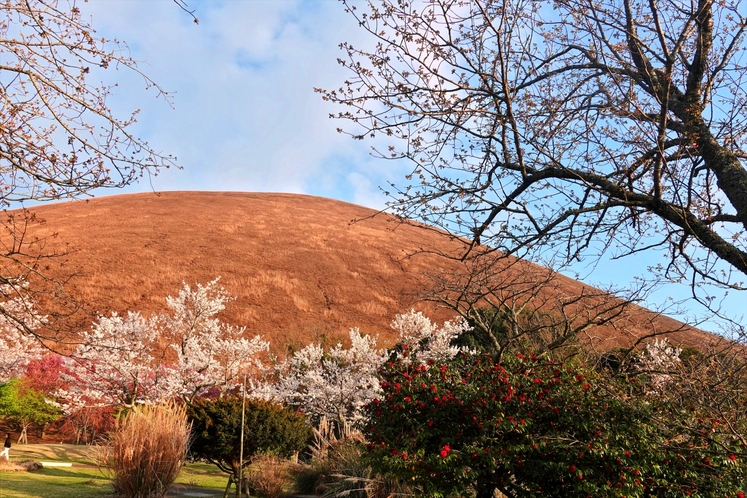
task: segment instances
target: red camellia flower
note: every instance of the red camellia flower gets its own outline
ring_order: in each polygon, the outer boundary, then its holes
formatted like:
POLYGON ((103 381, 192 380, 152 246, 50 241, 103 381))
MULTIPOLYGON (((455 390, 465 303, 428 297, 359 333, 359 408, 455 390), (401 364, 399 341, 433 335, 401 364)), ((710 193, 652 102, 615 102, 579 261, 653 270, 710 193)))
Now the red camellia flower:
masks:
POLYGON ((739 498, 745 498, 745 494, 742 492, 737 492, 736 497, 739 498))
POLYGON ((732 461, 736 461, 737 459, 737 458, 734 454, 730 454, 729 457, 732 461))
POLYGON ((569 468, 570 472, 575 473, 576 469, 575 465, 571 464, 569 468))
POLYGON ((446 444, 446 446, 445 444, 440 452, 440 455, 445 458, 449 454, 450 450, 450 445, 446 444))

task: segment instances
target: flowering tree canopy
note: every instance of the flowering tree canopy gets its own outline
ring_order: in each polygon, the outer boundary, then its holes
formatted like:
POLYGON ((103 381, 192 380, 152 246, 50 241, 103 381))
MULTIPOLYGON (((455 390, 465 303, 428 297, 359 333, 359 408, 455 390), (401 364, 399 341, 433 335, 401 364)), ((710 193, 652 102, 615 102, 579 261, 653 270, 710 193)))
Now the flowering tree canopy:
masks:
POLYGON ((648 391, 651 393, 659 392, 665 388, 671 379, 671 372, 680 362, 680 356, 682 348, 673 346, 669 344, 666 338, 660 339, 656 338, 654 342, 648 343, 639 358, 638 370, 644 372, 649 375, 652 390, 648 391))
POLYGON ((467 328, 465 321, 447 322, 439 328, 421 313, 413 310, 396 316, 391 325, 399 334, 397 346, 390 352, 376 348, 376 338, 362 335, 358 329, 352 329, 349 334, 350 347, 346 348, 340 343, 326 352, 318 343, 310 345, 298 351, 277 367, 279 381, 265 386, 256 394, 264 395, 300 408, 315 419, 324 417, 349 423, 360 422, 363 417, 362 408, 380 395, 378 370, 389 357, 400 358, 405 362, 425 362, 437 359, 450 359, 459 352, 459 348, 451 346, 451 341, 467 328))
MULTIPOLYGON (((0 209, 21 209, 3 212, 0 218, 0 284, 12 287, 15 293, 26 296, 44 294, 46 298, 37 300, 50 308, 44 311, 50 318, 46 330, 37 328, 26 329, 25 334, 51 340, 59 328, 55 323, 55 317, 73 312, 77 306, 63 291, 66 276, 50 274, 45 260, 59 256, 27 233, 28 226, 36 221, 34 214, 23 208, 23 203, 29 201, 46 201, 84 196, 99 188, 117 188, 131 184, 144 175, 155 175, 163 168, 178 166, 175 157, 162 153, 132 131, 139 110, 123 111, 110 107, 111 97, 118 85, 116 78, 124 70, 142 77, 143 86, 170 103, 169 95, 137 67, 137 62, 131 57, 126 43, 100 37, 83 11, 83 2, 56 0, 1 0, 0 6, 0 209), (31 286, 25 287, 22 282, 31 282, 31 286)), ((7 311, 0 305, 0 316, 7 311)))
POLYGON ((470 328, 464 319, 446 322, 439 328, 420 312, 411 311, 396 316, 392 323, 391 327, 398 332, 398 346, 393 353, 395 358, 401 358, 404 363, 416 361, 422 364, 436 360, 447 360, 453 358, 463 349, 453 345, 454 340, 470 328))
POLYGON ((384 351, 376 348, 376 338, 362 335, 357 328, 349 331, 350 347, 346 349, 341 343, 326 351, 318 344, 311 344, 296 352, 286 361, 277 366, 279 377, 277 383, 264 386, 263 390, 269 397, 300 408, 314 419, 326 417, 332 420, 355 422, 360 420, 363 406, 378 395, 379 389, 377 370, 386 358, 384 351))
POLYGON ((66 361, 68 388, 57 393, 68 406, 120 404, 131 407, 134 403, 153 402, 179 397, 189 401, 215 387, 224 389, 233 387, 241 373, 256 364, 258 353, 268 350, 269 344, 258 336, 248 340, 243 337, 245 329, 221 323, 215 316, 224 309, 230 297, 223 288, 219 287, 216 279, 204 286, 198 284, 194 290, 186 284, 177 296, 166 298, 170 312, 147 319, 132 311, 123 317, 113 313, 110 317, 99 317, 90 330, 81 334, 81 343, 66 361))
POLYGON ((5 300, 0 303, 0 383, 6 382, 14 377, 19 377, 30 360, 41 357, 44 351, 43 347, 34 336, 26 331, 37 329, 46 318, 38 315, 34 303, 27 294, 16 294, 15 286, 5 285, 0 285, 0 295, 5 296, 5 300))

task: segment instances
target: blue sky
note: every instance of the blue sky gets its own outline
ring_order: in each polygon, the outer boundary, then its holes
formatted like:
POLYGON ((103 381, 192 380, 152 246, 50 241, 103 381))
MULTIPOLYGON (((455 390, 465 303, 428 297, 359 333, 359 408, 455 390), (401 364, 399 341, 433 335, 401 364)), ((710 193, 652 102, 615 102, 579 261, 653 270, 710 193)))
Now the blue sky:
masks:
MULTIPOLYGON (((338 109, 322 100, 313 87, 338 88, 347 76, 335 60, 341 55, 338 45, 344 40, 360 46, 370 42, 337 0, 187 0, 200 21, 199 26, 171 0, 90 0, 79 5, 100 36, 125 40, 141 69, 173 95, 173 108, 144 87, 142 77, 122 71, 106 71, 103 75, 121 84, 109 104, 122 115, 141 109, 134 131, 158 150, 177 156, 184 170, 169 170, 123 190, 129 192, 184 190, 295 192, 323 196, 381 209, 387 200, 378 188, 390 182, 400 183, 409 171, 406 163, 376 160, 369 155, 371 143, 352 140, 336 131, 338 123, 327 116, 338 109)), ((578 264, 569 275, 600 286, 631 283, 633 275, 645 273, 646 266, 656 262, 649 254, 637 259, 603 263, 592 272, 587 263, 578 264)), ((667 286, 648 299, 651 307, 686 297, 687 287, 667 286)), ((744 299, 737 296, 728 301, 736 313, 744 299)), ((123 192, 119 190, 96 192, 96 196, 123 192)), ((692 315, 702 313, 695 307, 688 310, 692 315)))
POLYGON ((369 157, 367 144, 356 143, 336 132, 337 124, 327 116, 336 110, 313 91, 314 87, 337 87, 346 76, 336 63, 339 42, 362 35, 339 3, 333 0, 300 1, 290 0, 188 0, 188 4, 201 21, 198 26, 170 0, 93 0, 80 5, 99 35, 126 41, 141 69, 166 90, 173 92, 173 109, 151 91, 145 91, 140 77, 120 71, 103 73, 121 83, 110 104, 122 113, 141 108, 135 131, 158 149, 177 156, 184 170, 166 171, 125 191, 172 190, 261 191, 294 192, 325 196, 373 207, 383 207, 385 200, 378 187, 390 179, 402 178, 404 165, 378 162, 369 157))

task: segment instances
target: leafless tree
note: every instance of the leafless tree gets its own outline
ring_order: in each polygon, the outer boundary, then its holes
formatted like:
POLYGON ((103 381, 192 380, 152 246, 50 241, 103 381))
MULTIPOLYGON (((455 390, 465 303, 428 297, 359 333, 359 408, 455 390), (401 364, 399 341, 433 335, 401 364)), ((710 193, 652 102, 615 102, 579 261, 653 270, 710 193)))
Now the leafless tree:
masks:
POLYGON ((747 5, 736 1, 692 0, 439 0, 427 1, 371 0, 365 5, 345 1, 346 8, 375 41, 369 49, 343 42, 340 63, 351 72, 339 90, 319 90, 325 99, 345 107, 333 117, 349 123, 339 130, 359 139, 384 136, 374 150, 381 158, 412 161, 412 172, 403 185, 392 185, 390 206, 400 215, 424 221, 510 255, 552 260, 562 265, 587 256, 621 257, 644 251, 658 251, 665 255, 657 276, 691 284, 692 294, 709 305, 708 291, 700 292, 704 283, 742 291, 747 270, 747 149, 746 39, 747 5))
MULTIPOLYGON (((122 117, 115 115, 107 102, 117 82, 101 83, 103 71, 128 70, 141 75, 145 86, 154 89, 159 97, 169 99, 167 93, 141 72, 124 43, 100 38, 85 18, 74 0, 1 0, 0 5, 0 209, 22 208, 26 201, 46 201, 90 195, 94 189, 129 185, 143 175, 156 175, 161 168, 176 166, 176 158, 163 154, 130 132, 138 111, 122 117)), ((50 279, 45 257, 50 255, 42 250, 38 241, 26 237, 28 223, 34 218, 21 210, 3 216, 0 255, 0 285, 5 290, 3 299, 32 303, 35 291, 42 291, 50 296, 60 295, 62 282, 50 279)), ((7 315, 5 308, 0 304, 0 313, 7 315)), ((22 320, 16 322, 23 328, 22 320)), ((184 9, 184 2, 177 2, 184 9)))
POLYGON ((615 347, 635 348, 658 336, 676 335, 676 341, 694 343, 703 341, 703 334, 674 320, 666 319, 659 314, 642 308, 636 304, 645 298, 647 289, 643 286, 625 292, 626 299, 617 298, 610 289, 602 290, 569 279, 552 270, 514 258, 507 258, 493 251, 476 251, 471 257, 452 265, 452 270, 431 275, 432 284, 423 298, 456 311, 472 325, 473 331, 465 335, 475 346, 495 352, 498 357, 508 350, 539 354, 549 354, 560 358, 581 353, 586 357, 595 358, 601 353, 615 347))

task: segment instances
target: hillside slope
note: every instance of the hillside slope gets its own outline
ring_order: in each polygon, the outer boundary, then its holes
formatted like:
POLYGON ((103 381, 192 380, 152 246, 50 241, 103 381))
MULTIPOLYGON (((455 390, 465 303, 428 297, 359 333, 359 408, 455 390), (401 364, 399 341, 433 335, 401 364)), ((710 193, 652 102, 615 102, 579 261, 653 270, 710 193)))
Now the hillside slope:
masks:
MULTIPOLYGON (((259 333, 270 339, 276 352, 325 337, 337 341, 351 327, 381 335, 385 341, 392 339, 389 325, 394 315, 414 307, 441 321, 455 315, 421 300, 432 284, 431 276, 454 271, 454 263, 432 252, 456 253, 461 247, 443 235, 408 224, 400 224, 394 217, 377 213, 370 209, 330 199, 291 194, 194 192, 168 192, 113 196, 34 207, 38 221, 29 228, 32 236, 46 238, 46 249, 68 253, 60 258, 65 264, 59 271, 77 270, 77 275, 70 281, 67 291, 86 305, 87 311, 105 313, 138 310, 149 313, 165 309, 165 296, 176 293, 183 283, 204 283, 221 276, 221 284, 237 297, 222 316, 225 321, 246 326, 249 334, 259 333)), ((676 321, 636 308, 622 326, 598 328, 592 334, 606 346, 627 341, 626 336, 646 334, 651 327, 661 330, 679 328, 676 321)), ((552 291, 571 296, 580 293, 585 286, 563 276, 552 291)), ((692 330, 681 333, 678 342, 696 343, 700 335, 692 330)), ((87 326, 91 319, 79 314, 77 326, 87 326)))

